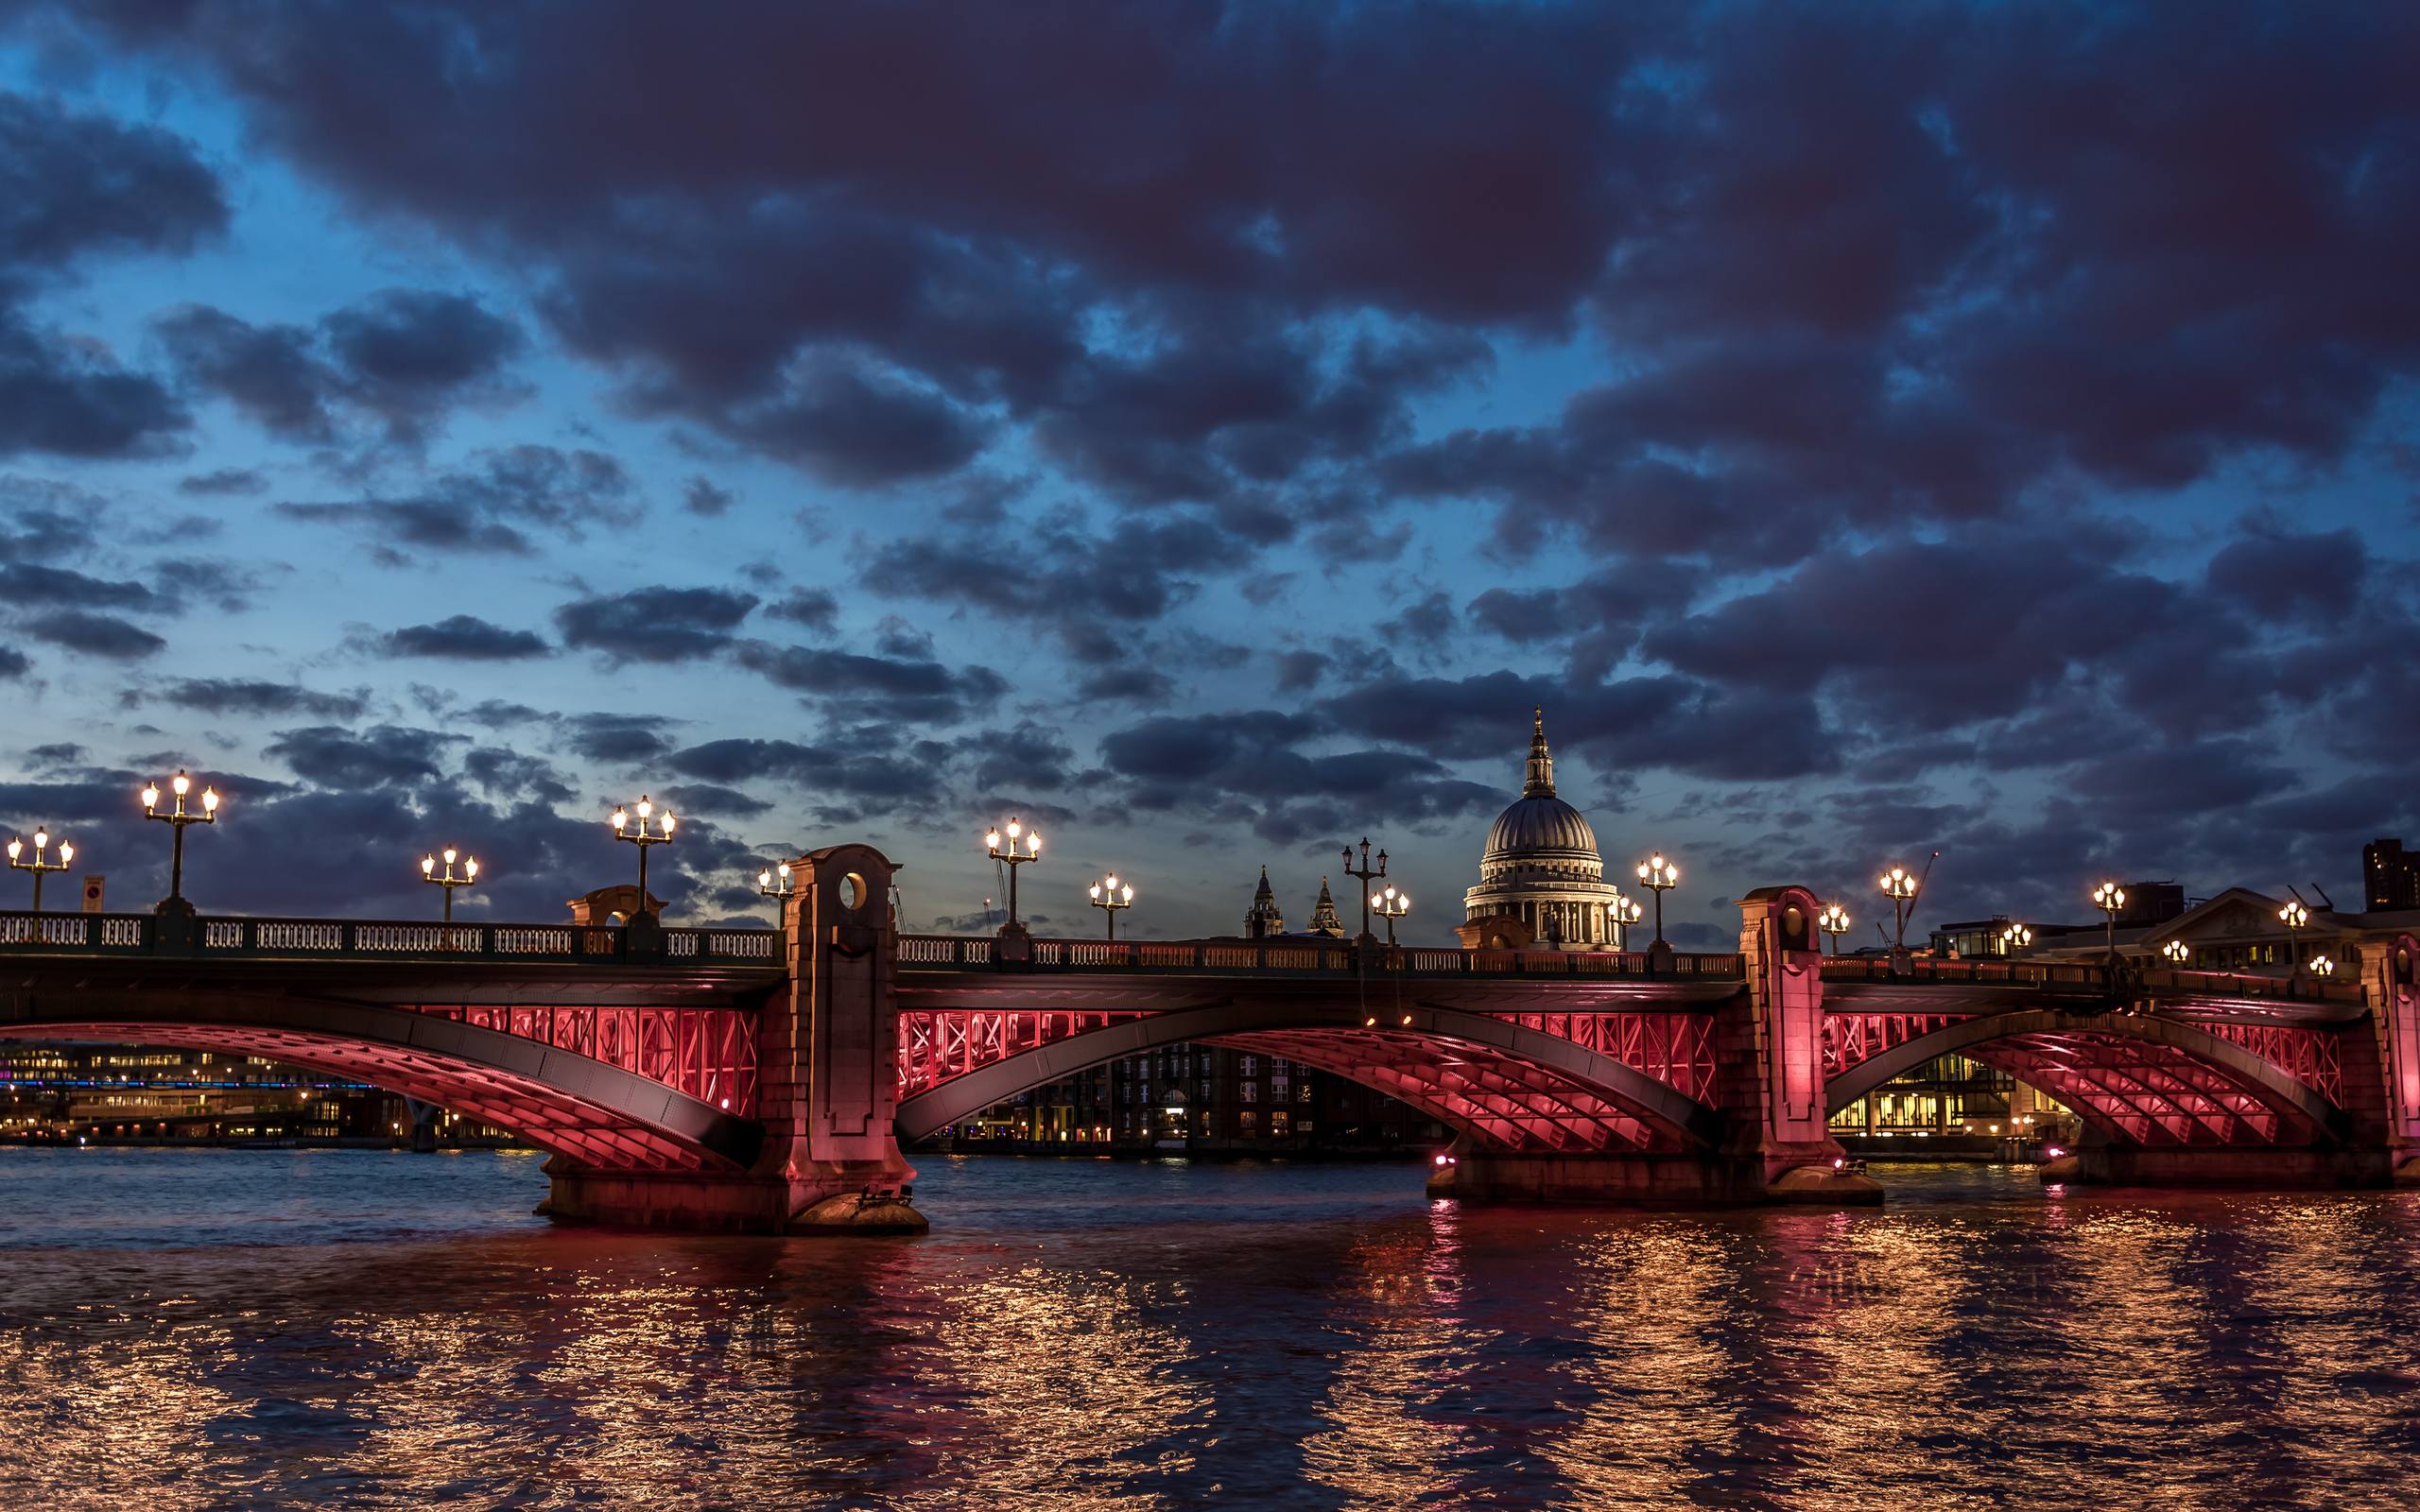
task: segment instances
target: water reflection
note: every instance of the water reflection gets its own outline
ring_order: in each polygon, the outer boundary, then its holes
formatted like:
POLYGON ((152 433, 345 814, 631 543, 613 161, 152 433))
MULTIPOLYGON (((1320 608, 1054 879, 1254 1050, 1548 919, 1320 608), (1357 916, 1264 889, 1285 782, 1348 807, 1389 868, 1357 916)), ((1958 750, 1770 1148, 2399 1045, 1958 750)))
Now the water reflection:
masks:
POLYGON ((1601 1213, 1428 1206, 1409 1168, 1147 1166, 1043 1161, 932 1161, 920 1189, 942 1228, 930 1240, 818 1243, 580 1233, 528 1219, 535 1168, 515 1159, 11 1151, 0 1157, 0 1463, 9 1506, 567 1504, 1172 1507, 2065 1505, 2404 1507, 2420 1445, 2420 1200, 2402 1194, 2048 1197, 2017 1173, 1892 1171, 1893 1204, 1861 1212, 1601 1213))

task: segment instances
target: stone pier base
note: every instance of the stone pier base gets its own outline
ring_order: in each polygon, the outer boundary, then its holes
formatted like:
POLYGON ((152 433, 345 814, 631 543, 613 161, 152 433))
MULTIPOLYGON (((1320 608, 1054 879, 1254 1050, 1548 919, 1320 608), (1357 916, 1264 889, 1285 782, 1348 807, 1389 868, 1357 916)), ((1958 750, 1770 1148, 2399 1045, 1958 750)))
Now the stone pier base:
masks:
POLYGON ((698 1231, 774 1234, 923 1234, 929 1222, 912 1207, 894 1177, 861 1181, 838 1172, 814 1181, 750 1174, 713 1175, 666 1172, 594 1172, 564 1168, 560 1156, 546 1163, 551 1192, 536 1211, 558 1221, 698 1231))
POLYGON ((1829 1161, 1773 1169, 1775 1163, 1760 1156, 1702 1155, 1539 1156, 1458 1151, 1449 1164, 1434 1168, 1427 1183, 1428 1195, 1481 1203, 1540 1203, 1564 1205, 1701 1206, 1800 1203, 1832 1206, 1871 1205, 1883 1201, 1884 1188, 1864 1175, 1833 1168, 1829 1161))
POLYGON ((2412 1180, 2394 1166, 2389 1153, 2382 1150, 2298 1148, 2168 1148, 2086 1147, 2042 1163, 2037 1172, 2044 1184, 2119 1187, 2309 1190, 2381 1188, 2412 1180))

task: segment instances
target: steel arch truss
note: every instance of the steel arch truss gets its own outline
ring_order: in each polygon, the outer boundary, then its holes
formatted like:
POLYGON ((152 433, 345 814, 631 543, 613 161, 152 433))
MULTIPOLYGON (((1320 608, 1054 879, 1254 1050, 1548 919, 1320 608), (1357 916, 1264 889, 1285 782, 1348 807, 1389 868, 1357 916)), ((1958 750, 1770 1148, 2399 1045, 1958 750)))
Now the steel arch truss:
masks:
MULTIPOLYGON (((898 1016, 897 1088, 902 1102, 978 1069, 1044 1046, 1150 1017, 1161 1010, 1092 1011, 1022 1008, 903 1008, 898 1016)), ((1712 1104, 1717 1072, 1713 1015, 1685 1011, 1487 1012, 1471 1013, 1566 1040, 1639 1072, 1698 1102, 1712 1104)), ((1399 1005, 1386 1011, 1400 1019, 1399 1005)))
POLYGON ((119 1041, 265 1057, 378 1086, 517 1133, 585 1169, 728 1172, 752 1164, 763 1143, 763 1127, 656 1080, 569 1050, 420 1009, 245 994, 63 993, 0 999, 0 1038, 119 1041))
MULTIPOLYGON (((1491 1148, 1534 1153, 1684 1150, 1707 1147, 1720 1140, 1721 1118, 1706 1102, 1557 1030, 1586 1015, 1495 1014, 1418 1005, 1376 1021, 1346 1008, 1270 1003, 1223 1004, 1151 1012, 1044 1012, 1036 1010, 903 1010, 898 1136, 915 1141, 1021 1092, 1109 1061, 1180 1043, 1210 1043, 1276 1055, 1351 1078, 1400 1099, 1491 1148)), ((1658 1066, 1689 1065, 1703 1051, 1703 1084, 1711 1082, 1711 1051, 1697 1030, 1677 1026, 1630 1034, 1629 1042, 1658 1066)), ((1691 1015, 1603 1015, 1607 1017, 1685 1020, 1691 1015)), ((1608 1042, 1619 1049, 1625 1033, 1616 1025, 1608 1042)))
MULTIPOLYGON (((1827 1105, 1835 1112, 1938 1056, 1959 1055, 1977 1059, 2045 1091, 2111 1139, 2141 1146, 2224 1146, 2307 1144, 2332 1140, 2344 1124, 2341 1107, 2313 1081, 2337 1061, 2301 1040, 2221 1033, 2254 1026, 2191 1023, 2150 1015, 2071 1015, 2048 1009, 1966 1017, 1866 1055, 1828 1079, 1827 1105)), ((2273 1026, 2290 1037, 2318 1032, 2273 1026)))
POLYGON ((416 1011, 572 1052, 661 1084, 735 1115, 752 1118, 756 1112, 758 1057, 755 1015, 740 1009, 688 1007, 581 1006, 516 1006, 419 1005, 416 1011))

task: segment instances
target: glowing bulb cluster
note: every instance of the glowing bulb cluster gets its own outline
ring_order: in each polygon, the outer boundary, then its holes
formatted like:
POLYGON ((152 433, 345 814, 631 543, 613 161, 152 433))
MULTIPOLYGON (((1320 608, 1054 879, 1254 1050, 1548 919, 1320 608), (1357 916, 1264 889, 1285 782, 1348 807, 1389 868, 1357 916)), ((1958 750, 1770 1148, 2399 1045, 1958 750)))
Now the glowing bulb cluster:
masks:
POLYGON ((646 840, 667 840, 672 837, 676 825, 676 816, 668 809, 659 816, 649 798, 644 795, 631 811, 617 807, 610 818, 618 837, 646 840), (651 821, 656 825, 656 833, 649 834, 649 825, 651 821), (634 814, 636 821, 635 830, 630 828, 634 814))
POLYGON ((994 827, 984 835, 987 853, 1006 859, 1028 860, 1038 857, 1041 842, 1038 831, 1028 830, 1018 818, 1012 817, 1005 827, 994 827))

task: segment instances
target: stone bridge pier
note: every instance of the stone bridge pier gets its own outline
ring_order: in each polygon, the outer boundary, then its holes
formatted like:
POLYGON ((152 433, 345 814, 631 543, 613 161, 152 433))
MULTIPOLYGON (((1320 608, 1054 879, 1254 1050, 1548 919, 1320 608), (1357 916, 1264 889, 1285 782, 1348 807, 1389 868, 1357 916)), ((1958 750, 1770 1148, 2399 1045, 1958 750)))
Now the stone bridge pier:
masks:
POLYGON ((893 980, 897 940, 889 904, 893 864, 872 847, 849 844, 821 850, 792 864, 795 891, 783 902, 786 979, 763 1004, 758 1016, 757 1114, 766 1135, 760 1154, 747 1170, 723 1172, 590 1172, 557 1159, 549 1162, 550 1196, 542 1211, 562 1218, 680 1228, 763 1232, 922 1233, 929 1226, 908 1202, 913 1175, 895 1140, 897 1015, 893 980))

